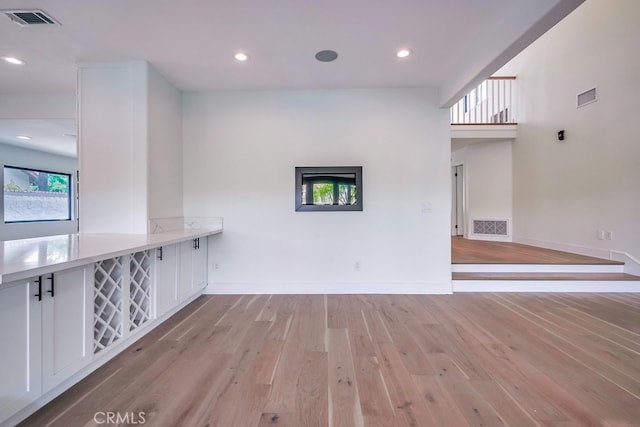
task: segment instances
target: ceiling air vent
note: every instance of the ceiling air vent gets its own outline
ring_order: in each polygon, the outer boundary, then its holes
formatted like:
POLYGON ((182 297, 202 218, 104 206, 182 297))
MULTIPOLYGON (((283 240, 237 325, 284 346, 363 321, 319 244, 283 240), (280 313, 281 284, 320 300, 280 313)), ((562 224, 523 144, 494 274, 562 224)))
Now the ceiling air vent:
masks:
POLYGON ((58 25, 60 24, 51 17, 41 10, 1 10, 6 15, 15 23, 21 26, 42 25, 58 25))
POLYGON ((578 108, 591 103, 597 101, 597 97, 596 88, 592 88, 577 95, 577 108, 578 108))

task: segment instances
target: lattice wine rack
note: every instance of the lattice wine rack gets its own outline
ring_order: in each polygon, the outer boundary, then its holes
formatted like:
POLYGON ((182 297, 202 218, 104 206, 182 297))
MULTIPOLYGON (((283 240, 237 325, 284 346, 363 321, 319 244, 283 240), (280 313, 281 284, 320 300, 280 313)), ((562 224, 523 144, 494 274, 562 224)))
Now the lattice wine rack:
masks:
POLYGON ((130 265, 130 279, 129 310, 130 332, 140 326, 151 318, 151 283, 150 272, 151 260, 149 251, 136 252, 131 256, 130 265))
POLYGON ((123 330, 123 305, 122 284, 123 280, 122 273, 122 259, 119 257, 104 260, 95 264, 94 318, 94 352, 97 352, 105 348, 122 336, 123 330))
POLYGON ((152 260, 149 251, 142 251, 129 255, 100 261, 95 264, 94 317, 94 353, 97 353, 150 320, 152 312, 151 285, 151 270, 152 260))

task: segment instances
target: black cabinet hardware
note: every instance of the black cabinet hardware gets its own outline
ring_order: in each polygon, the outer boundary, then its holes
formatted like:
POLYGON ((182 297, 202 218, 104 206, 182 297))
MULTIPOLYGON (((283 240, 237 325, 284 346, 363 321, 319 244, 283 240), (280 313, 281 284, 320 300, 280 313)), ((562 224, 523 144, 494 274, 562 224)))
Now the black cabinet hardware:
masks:
POLYGON ((157 259, 161 261, 163 260, 163 248, 162 246, 158 248, 157 249, 157 254, 158 252, 157 259))
POLYGON ((48 279, 49 281, 50 279, 50 288, 47 292, 51 294, 51 297, 54 297, 54 289, 55 285, 54 280, 54 273, 52 273, 48 279))
POLYGON ((194 241, 194 249, 196 249, 196 250, 200 248, 199 242, 200 244, 200 240, 199 238, 195 238, 194 241))
POLYGON ((39 299, 37 300, 40 301, 42 300, 42 276, 39 276, 35 281, 38 285, 38 292, 35 294, 33 295, 35 296, 39 299))

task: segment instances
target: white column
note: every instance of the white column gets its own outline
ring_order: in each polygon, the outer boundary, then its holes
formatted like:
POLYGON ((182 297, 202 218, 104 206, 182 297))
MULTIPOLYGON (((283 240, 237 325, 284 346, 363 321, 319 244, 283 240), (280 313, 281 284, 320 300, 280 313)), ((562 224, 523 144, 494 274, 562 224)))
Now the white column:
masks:
POLYGON ((78 69, 78 94, 80 201, 79 207, 80 233, 143 233, 147 232, 148 208, 148 169, 147 152, 148 140, 147 95, 148 66, 145 61, 79 64, 78 69))

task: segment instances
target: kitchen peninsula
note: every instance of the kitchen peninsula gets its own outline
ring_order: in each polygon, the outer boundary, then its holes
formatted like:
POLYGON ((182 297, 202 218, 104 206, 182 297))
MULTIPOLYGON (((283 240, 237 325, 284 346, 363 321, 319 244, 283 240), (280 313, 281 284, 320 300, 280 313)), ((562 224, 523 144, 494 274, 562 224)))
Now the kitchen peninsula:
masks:
POLYGON ((100 366, 201 294, 207 283, 208 239, 222 232, 222 226, 204 229, 183 229, 153 234, 71 234, 0 242, 0 335, 3 345, 0 373, 0 425, 17 423, 100 366))

